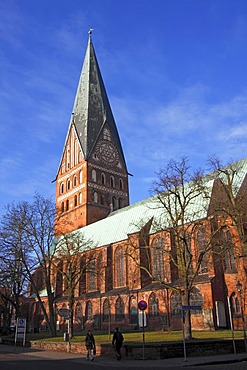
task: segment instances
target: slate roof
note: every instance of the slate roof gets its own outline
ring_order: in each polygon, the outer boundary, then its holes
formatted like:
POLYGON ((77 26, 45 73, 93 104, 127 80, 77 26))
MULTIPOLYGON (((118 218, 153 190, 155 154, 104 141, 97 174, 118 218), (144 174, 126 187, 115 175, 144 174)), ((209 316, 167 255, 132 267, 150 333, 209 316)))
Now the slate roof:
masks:
POLYGON ((71 118, 70 125, 74 125, 82 148, 85 160, 89 160, 88 159, 106 122, 109 124, 114 144, 117 148, 122 161, 126 166, 123 152, 115 121, 112 112, 98 63, 92 41, 91 36, 89 38, 83 65, 80 77, 71 118))

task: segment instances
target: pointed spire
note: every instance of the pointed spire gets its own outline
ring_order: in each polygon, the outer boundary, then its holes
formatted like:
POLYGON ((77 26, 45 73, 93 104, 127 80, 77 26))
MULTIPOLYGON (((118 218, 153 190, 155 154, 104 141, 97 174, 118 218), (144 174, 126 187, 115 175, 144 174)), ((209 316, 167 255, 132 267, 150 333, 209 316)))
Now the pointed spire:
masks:
POLYGON ((111 130, 115 146, 117 147, 119 154, 125 167, 126 167, 124 156, 120 140, 114 118, 111 109, 103 81, 92 42, 92 37, 91 37, 93 29, 88 30, 89 38, 84 61, 81 73, 73 109, 73 115, 71 119, 70 125, 73 124, 77 132, 83 152, 85 160, 89 160, 88 159, 97 142, 100 133, 107 120, 111 130))

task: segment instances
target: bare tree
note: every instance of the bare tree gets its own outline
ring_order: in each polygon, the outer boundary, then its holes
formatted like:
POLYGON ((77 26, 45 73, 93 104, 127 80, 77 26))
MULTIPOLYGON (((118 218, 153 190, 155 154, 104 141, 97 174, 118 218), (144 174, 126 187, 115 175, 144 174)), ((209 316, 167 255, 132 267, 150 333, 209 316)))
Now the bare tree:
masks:
MULTIPOLYGON (((207 271, 210 258, 210 252, 213 247, 213 236, 219 231, 215 229, 212 233, 210 218, 208 216, 208 208, 211 194, 209 184, 210 178, 204 176, 202 170, 191 171, 187 158, 182 158, 181 161, 177 161, 171 160, 164 169, 160 170, 158 174, 158 178, 154 183, 152 190, 154 196, 150 202, 148 207, 152 208, 153 216, 140 227, 139 244, 134 248, 134 243, 130 243, 128 250, 128 255, 135 259, 136 263, 143 273, 151 281, 161 283, 163 287, 176 291, 180 296, 182 305, 190 307, 191 293, 194 287, 197 276, 202 270, 207 271), (170 267, 170 276, 165 276, 164 272, 163 259, 170 267), (154 243, 150 246, 150 239, 154 235, 160 235, 160 238, 156 238, 154 243), (195 242, 195 235, 198 240, 195 242)), ((184 332, 186 339, 192 339, 190 310, 186 310, 184 332)))
POLYGON ((82 278, 89 274, 95 279, 97 273, 95 263, 95 251, 96 245, 90 240, 86 240, 83 234, 79 231, 68 233, 59 237, 56 242, 56 257, 57 259, 54 265, 54 271, 63 277, 64 285, 63 283, 64 289, 61 295, 67 295, 70 314, 69 323, 69 337, 73 338, 73 323, 74 319, 73 315, 74 311, 75 296, 75 292, 78 287, 78 285, 82 278), (85 252, 88 251, 86 258, 85 256, 85 252))
MULTIPOLYGON (((13 258, 13 270, 19 275, 14 277, 14 284, 19 286, 22 279, 29 284, 31 291, 36 297, 39 302, 41 309, 49 330, 52 335, 56 335, 55 317, 53 303, 54 298, 52 276, 51 269, 54 256, 54 229, 55 207, 52 201, 36 193, 33 203, 21 202, 17 205, 13 204, 7 207, 7 211, 3 218, 1 225, 1 244, 9 259, 13 258), (45 288, 48 302, 48 307, 45 306, 40 293, 45 288), (35 278, 35 271, 41 271, 42 281, 38 283, 35 278)), ((17 313, 18 316, 18 305, 16 305, 17 313)))

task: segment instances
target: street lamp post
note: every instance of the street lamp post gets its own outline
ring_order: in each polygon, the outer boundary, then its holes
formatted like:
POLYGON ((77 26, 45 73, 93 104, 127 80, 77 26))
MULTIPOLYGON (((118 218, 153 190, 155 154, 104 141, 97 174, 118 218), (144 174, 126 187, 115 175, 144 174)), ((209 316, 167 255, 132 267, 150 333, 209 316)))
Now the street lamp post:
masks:
POLYGON ((242 304, 242 285, 238 280, 238 284, 237 282, 236 287, 240 297, 240 306, 242 322, 244 335, 244 340, 245 350, 247 353, 247 342, 246 338, 245 321, 244 314, 242 304))

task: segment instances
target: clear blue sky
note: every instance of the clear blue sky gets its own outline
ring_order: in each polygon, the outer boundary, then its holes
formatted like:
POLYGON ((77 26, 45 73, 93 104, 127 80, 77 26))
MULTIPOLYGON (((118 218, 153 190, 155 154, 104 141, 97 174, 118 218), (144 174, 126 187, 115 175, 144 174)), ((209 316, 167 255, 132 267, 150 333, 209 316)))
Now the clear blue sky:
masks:
POLYGON ((80 72, 88 39, 88 28, 94 28, 93 41, 108 95, 121 139, 129 172, 134 175, 130 180, 130 195, 131 203, 147 198, 156 172, 166 164, 169 159, 178 159, 187 155, 193 167, 205 169, 208 156, 215 154, 227 163, 247 156, 247 0, 48 0, 0 0, 0 118, 0 214, 5 204, 22 200, 30 200, 36 191, 48 197, 55 195, 55 186, 51 183, 56 175, 68 127, 80 72))

